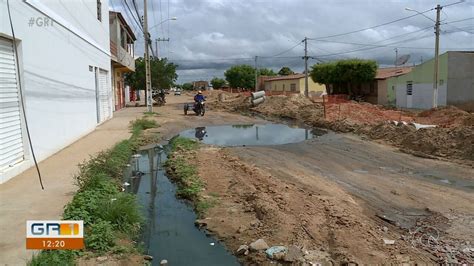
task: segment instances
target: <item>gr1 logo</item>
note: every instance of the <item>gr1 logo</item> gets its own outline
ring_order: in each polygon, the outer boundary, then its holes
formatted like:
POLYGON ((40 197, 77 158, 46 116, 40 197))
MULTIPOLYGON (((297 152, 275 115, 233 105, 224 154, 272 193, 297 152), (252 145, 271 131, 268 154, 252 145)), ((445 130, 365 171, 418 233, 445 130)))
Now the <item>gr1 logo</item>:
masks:
POLYGON ((63 221, 55 220, 47 221, 40 220, 36 221, 26 221, 26 228, 27 233, 26 238, 26 249, 80 249, 84 248, 84 243, 83 238, 84 230, 83 221, 63 221))

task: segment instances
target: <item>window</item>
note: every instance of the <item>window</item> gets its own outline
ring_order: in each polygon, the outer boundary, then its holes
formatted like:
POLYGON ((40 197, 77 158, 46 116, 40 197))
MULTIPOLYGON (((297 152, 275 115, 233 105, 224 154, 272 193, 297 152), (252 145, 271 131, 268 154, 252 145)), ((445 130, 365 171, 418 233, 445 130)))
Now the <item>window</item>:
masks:
POLYGON ((97 0, 97 19, 100 21, 102 21, 102 13, 101 4, 101 0, 97 0))
POLYGON ((297 91, 296 90, 296 85, 297 84, 294 83, 290 84, 290 90, 293 92, 297 91))
POLYGON ((406 90, 406 94, 408 95, 412 95, 413 91, 413 86, 412 81, 407 81, 406 90))

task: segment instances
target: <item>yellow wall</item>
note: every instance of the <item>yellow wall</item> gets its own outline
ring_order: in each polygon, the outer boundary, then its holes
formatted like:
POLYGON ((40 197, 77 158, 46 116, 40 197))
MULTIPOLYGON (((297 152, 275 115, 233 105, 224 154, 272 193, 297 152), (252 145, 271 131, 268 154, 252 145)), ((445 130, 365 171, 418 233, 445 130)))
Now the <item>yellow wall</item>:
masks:
MULTIPOLYGON (((309 92, 323 92, 325 91, 325 87, 323 84, 315 83, 310 76, 309 78, 308 76, 308 88, 309 92)), ((303 78, 299 79, 301 91, 300 89, 300 93, 303 94, 304 94, 305 84, 305 79, 303 78)))
MULTIPOLYGON (((291 84, 295 84, 295 89, 293 92, 304 94, 304 87, 305 81, 304 77, 299 79, 283 80, 265 81, 265 88, 266 90, 282 92, 283 91, 288 92, 292 92, 291 88, 291 84)), ((315 83, 309 76, 308 81, 308 86, 309 92, 321 92, 325 91, 325 86, 321 84, 317 83, 315 83)))
POLYGON ((299 90, 299 83, 298 79, 293 79, 291 80, 281 80, 267 81, 266 83, 270 84, 270 90, 273 91, 280 91, 291 92, 291 84, 295 84, 295 88, 294 92, 298 92, 299 90))

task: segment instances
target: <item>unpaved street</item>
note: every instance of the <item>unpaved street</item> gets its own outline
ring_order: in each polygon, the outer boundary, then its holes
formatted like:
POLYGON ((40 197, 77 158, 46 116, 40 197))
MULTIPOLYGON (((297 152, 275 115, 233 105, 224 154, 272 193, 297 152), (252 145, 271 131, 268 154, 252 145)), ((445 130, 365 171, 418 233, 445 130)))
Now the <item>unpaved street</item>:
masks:
MULTIPOLYGON (((207 184, 206 193, 219 194, 219 204, 209 210, 205 220, 208 230, 213 231, 231 250, 262 237, 271 245, 295 246, 307 252, 306 256, 318 261, 382 263, 387 261, 402 262, 432 262, 460 258, 472 259, 472 243, 474 228, 473 183, 474 169, 452 163, 420 158, 400 152, 391 147, 364 140, 353 135, 330 133, 300 143, 270 146, 219 148, 205 146, 196 154, 188 156, 199 166, 199 173, 207 184), (422 240, 430 237, 435 240, 427 243, 422 240)), ((224 124, 267 123, 253 118, 217 111, 210 111, 203 117, 183 116, 180 103, 190 98, 170 96, 168 105, 159 109, 160 131, 169 138, 185 128, 224 124)), ((264 262, 264 255, 254 254, 247 258, 243 257, 243 261, 264 262)))

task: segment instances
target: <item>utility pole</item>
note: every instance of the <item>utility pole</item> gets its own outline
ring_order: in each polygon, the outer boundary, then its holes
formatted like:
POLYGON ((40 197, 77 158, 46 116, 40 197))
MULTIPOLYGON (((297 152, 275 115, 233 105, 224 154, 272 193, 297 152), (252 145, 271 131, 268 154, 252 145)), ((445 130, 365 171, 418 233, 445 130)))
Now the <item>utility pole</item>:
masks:
POLYGON ((159 39, 155 39, 156 56, 159 60, 158 46, 158 42, 161 41, 168 41, 168 43, 170 39, 168 38, 157 38, 159 39))
POLYGON ((433 91, 433 108, 436 108, 438 105, 438 86, 439 58, 439 45, 440 25, 440 14, 442 7, 438 4, 436 8, 437 12, 435 26, 435 36, 436 34, 435 43, 435 49, 434 68, 434 72, 433 91))
POLYGON ((258 56, 255 56, 255 93, 258 89, 257 87, 258 85, 258 75, 257 64, 257 60, 258 56))
POLYGON ((145 57, 146 79, 146 87, 147 95, 146 99, 147 103, 147 111, 149 112, 153 112, 152 92, 151 83, 150 68, 149 47, 150 43, 149 42, 148 24, 147 19, 147 0, 144 0, 144 10, 143 27, 144 31, 145 49, 145 57))
POLYGON ((305 46, 305 51, 304 49, 305 54, 304 58, 305 62, 305 89, 304 93, 307 98, 309 96, 308 85, 308 63, 307 46, 307 37, 304 38, 305 46))

